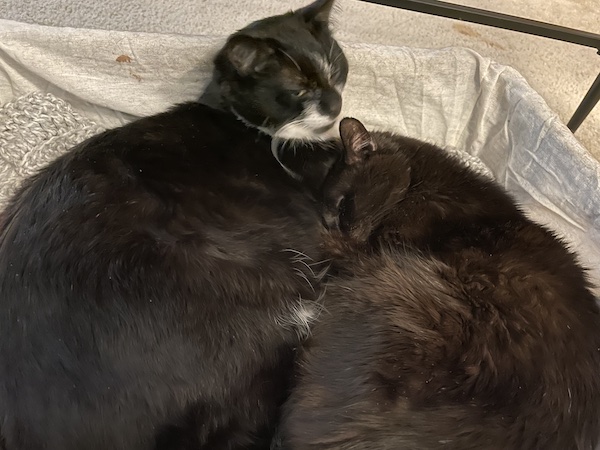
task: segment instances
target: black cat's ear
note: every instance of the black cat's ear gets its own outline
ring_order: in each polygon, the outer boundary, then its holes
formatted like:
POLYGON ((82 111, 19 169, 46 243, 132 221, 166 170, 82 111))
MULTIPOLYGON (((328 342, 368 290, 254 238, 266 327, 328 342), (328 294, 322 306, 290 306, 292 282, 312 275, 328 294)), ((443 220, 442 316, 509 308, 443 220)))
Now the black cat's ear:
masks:
POLYGON ((298 10, 297 13, 301 14, 306 22, 315 22, 328 23, 331 11, 334 4, 336 0, 317 0, 309 5, 305 7, 298 10))
POLYGON ((239 75, 245 76, 254 73, 265 73, 274 68, 277 63, 276 58, 273 57, 275 51, 265 41, 245 35, 235 35, 229 39, 224 48, 222 54, 239 75))
POLYGON ((346 155, 346 164, 351 165, 363 162, 370 154, 376 151, 376 144, 369 133, 361 122, 353 118, 343 118, 340 123, 340 134, 346 155))

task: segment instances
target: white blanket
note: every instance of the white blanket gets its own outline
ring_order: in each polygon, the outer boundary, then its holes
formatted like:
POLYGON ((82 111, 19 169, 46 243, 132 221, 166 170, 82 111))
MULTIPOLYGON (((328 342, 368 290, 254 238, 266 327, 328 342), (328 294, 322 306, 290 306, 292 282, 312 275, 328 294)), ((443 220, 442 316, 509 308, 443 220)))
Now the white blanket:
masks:
MULTIPOLYGON (((600 284, 600 165, 578 143, 540 97, 514 69, 496 64, 466 49, 425 50, 342 43, 349 59, 350 74, 344 96, 344 112, 360 119, 370 127, 394 131, 433 142, 451 149, 461 149, 478 158, 490 169, 496 179, 509 190, 533 218, 555 230, 577 251, 595 283, 600 284)), ((68 146, 100 129, 117 126, 135 118, 160 112, 176 103, 197 98, 210 77, 212 56, 225 36, 189 36, 44 27, 0 20, 0 206, 19 182, 42 163, 66 150, 68 146), (46 97, 35 92, 53 94, 46 97), (63 117, 55 121, 53 114, 63 117)))

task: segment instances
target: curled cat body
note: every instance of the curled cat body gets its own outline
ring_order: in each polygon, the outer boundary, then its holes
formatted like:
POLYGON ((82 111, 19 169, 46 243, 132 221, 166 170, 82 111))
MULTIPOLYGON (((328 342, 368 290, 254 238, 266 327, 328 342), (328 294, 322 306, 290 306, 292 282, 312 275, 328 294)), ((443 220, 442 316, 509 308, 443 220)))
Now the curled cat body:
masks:
POLYGON ((267 448, 283 397, 294 351, 307 332, 307 326, 318 313, 321 293, 318 262, 322 221, 313 197, 305 188, 286 174, 271 154, 269 140, 227 114, 193 102, 101 134, 77 146, 29 179, 4 212, 0 229, 0 432, 7 450, 162 449, 210 449, 267 448))
POLYGON ((299 359, 295 387, 284 409, 281 429, 283 449, 387 449, 594 450, 600 439, 600 313, 585 273, 574 254, 551 231, 527 219, 507 193, 494 182, 471 171, 441 149, 427 143, 387 133, 370 133, 355 119, 343 119, 341 129, 346 155, 325 183, 325 217, 331 228, 326 251, 337 259, 334 278, 328 284, 323 310, 299 359))

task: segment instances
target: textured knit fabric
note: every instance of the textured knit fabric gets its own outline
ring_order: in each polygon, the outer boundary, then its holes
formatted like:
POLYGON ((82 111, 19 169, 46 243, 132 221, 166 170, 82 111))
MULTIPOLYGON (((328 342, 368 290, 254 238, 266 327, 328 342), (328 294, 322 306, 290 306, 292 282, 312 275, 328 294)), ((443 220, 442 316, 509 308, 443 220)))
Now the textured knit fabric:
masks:
POLYGON ((4 206, 9 198, 17 189, 24 178, 33 174, 73 146, 102 130, 102 128, 73 111, 67 103, 52 95, 38 92, 26 95, 0 108, 0 209, 4 206))

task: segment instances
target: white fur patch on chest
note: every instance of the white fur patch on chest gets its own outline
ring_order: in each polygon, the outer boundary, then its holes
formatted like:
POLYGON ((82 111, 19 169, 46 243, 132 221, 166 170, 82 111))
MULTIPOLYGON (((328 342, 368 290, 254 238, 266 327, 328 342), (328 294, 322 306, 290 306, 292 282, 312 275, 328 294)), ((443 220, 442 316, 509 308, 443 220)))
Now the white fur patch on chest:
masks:
POLYGON ((324 292, 319 295, 318 300, 306 300, 299 297, 297 302, 285 313, 279 316, 275 320, 277 324, 287 330, 291 330, 295 332, 301 340, 310 336, 312 324, 317 320, 324 308, 322 302, 324 292))
POLYGON ((307 283, 310 288, 315 294, 315 298, 310 300, 302 298, 299 294, 296 301, 292 302, 284 312, 274 319, 277 324, 285 329, 295 331, 301 340, 309 336, 311 331, 311 325, 318 319, 324 308, 323 301, 326 290, 325 286, 318 294, 314 287, 314 283, 320 281, 326 274, 328 267, 328 261, 322 261, 314 263, 310 258, 301 252, 290 249, 286 250, 292 254, 291 262, 299 266, 294 270, 302 280, 307 283))

